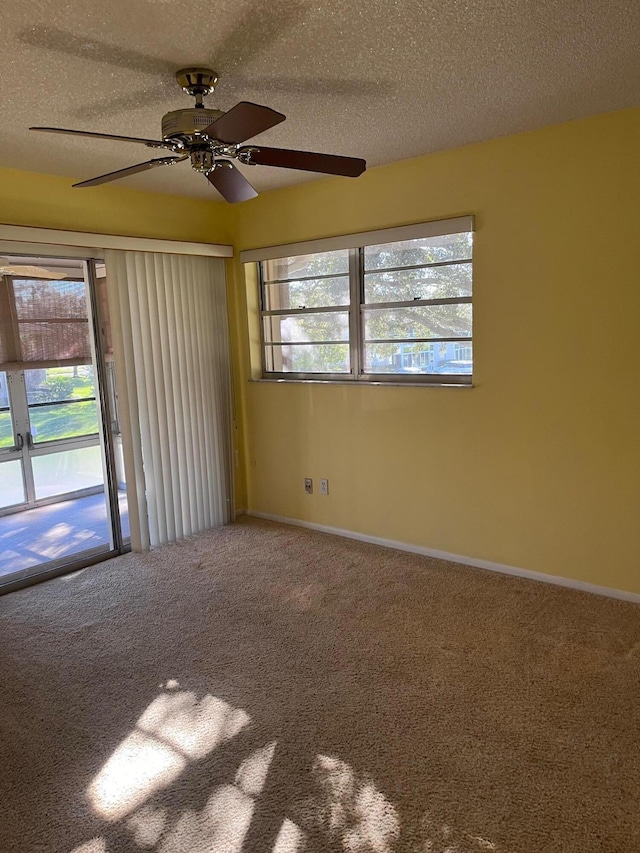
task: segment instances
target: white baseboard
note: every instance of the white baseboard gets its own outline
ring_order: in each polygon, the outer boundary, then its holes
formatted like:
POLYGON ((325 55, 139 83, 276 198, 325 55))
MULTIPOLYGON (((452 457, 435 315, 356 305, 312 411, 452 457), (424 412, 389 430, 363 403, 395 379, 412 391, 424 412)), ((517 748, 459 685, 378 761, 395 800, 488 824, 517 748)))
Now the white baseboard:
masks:
POLYGON ((452 562, 509 575, 565 587, 576 590, 640 604, 640 594, 606 587, 569 578, 551 575, 521 568, 423 547, 394 540, 386 539, 297 519, 250 510, 237 510, 236 515, 245 515, 290 525, 297 526, 407 552, 428 556, 452 562))

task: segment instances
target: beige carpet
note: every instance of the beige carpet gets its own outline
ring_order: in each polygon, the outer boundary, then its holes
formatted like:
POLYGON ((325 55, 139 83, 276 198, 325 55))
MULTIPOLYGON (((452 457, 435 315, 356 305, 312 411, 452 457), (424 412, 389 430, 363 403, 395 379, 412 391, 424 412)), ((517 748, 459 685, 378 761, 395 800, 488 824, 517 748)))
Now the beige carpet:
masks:
POLYGON ((0 599, 0 852, 5 853, 304 853, 327 851, 362 853, 599 853, 640 851, 640 607, 302 530, 249 519, 141 557, 134 554, 0 599))

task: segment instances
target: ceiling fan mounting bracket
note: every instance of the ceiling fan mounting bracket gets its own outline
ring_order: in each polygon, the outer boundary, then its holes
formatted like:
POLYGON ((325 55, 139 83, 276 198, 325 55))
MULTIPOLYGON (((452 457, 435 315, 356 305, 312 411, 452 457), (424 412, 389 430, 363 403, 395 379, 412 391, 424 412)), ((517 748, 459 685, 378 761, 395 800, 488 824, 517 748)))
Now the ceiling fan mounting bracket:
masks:
POLYGON ((218 81, 218 75, 212 70, 205 67, 187 67, 176 72, 176 79, 181 88, 188 94, 192 96, 205 96, 210 94, 214 91, 218 81))

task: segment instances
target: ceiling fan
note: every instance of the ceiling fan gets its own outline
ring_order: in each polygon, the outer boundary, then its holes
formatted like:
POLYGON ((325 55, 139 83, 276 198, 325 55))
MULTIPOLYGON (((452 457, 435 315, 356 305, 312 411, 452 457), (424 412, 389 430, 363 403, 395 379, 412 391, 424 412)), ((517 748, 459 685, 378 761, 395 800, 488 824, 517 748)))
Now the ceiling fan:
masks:
POLYGON ((17 264, 12 263, 9 258, 4 257, 0 257, 0 276, 24 277, 25 279, 42 278, 49 280, 60 280, 65 278, 65 274, 60 272, 33 265, 17 264))
POLYGON ((284 115, 268 107, 244 101, 237 104, 227 112, 205 108, 203 98, 214 91, 218 79, 216 73, 207 68, 191 67, 176 72, 176 80, 184 91, 196 99, 195 107, 168 112, 162 119, 162 141, 86 131, 34 126, 29 130, 57 133, 138 143, 154 149, 168 149, 174 155, 156 158, 130 167, 105 174, 73 185, 77 187, 94 186, 158 167, 172 165, 190 159, 192 169, 205 175, 208 180, 228 202, 234 203, 254 198, 258 193, 231 160, 236 160, 245 165, 266 165, 342 176, 357 177, 367 168, 364 159, 295 150, 240 144, 286 120, 284 115))

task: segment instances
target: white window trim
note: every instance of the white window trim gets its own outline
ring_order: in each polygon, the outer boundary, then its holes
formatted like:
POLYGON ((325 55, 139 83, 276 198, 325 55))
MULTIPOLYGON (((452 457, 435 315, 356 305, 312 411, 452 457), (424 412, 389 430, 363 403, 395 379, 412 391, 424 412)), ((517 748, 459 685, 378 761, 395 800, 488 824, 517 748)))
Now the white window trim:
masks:
POLYGON ((239 256, 241 263, 252 263, 297 255, 325 252, 400 241, 439 236, 475 230, 474 215, 465 216, 403 226, 307 241, 240 251, 239 256))
POLYGON ((65 249, 72 248, 74 258, 91 258, 100 257, 105 249, 114 249, 151 252, 167 254, 181 254, 229 258, 233 257, 234 251, 232 245, 178 241, 51 229, 37 227, 0 224, 0 251, 13 254, 33 254, 40 251, 51 253, 51 246, 61 247, 63 251, 56 251, 56 256, 67 256, 65 249))

